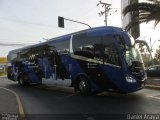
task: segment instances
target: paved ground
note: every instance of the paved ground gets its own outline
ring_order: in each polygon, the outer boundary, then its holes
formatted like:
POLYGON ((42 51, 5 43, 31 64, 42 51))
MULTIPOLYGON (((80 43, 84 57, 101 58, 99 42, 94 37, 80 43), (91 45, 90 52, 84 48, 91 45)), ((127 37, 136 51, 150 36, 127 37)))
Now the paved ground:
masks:
POLYGON ((13 114, 19 114, 19 111, 17 103, 16 96, 11 92, 3 88, 0 88, 0 113, 4 114, 8 113, 13 114))
MULTIPOLYGON (((153 120, 159 120, 160 118, 160 94, 159 90, 149 89, 144 89, 134 93, 129 94, 125 94, 109 93, 105 92, 101 94, 90 96, 82 96, 73 92, 73 89, 69 88, 51 86, 46 88, 45 86, 37 87, 33 86, 27 87, 22 87, 18 85, 14 82, 10 81, 5 78, 1 78, 0 81, 0 86, 11 90, 15 92, 19 95, 23 105, 26 116, 27 119, 32 120, 43 120, 41 119, 49 120, 47 119, 64 120, 68 119, 71 120, 94 120, 119 119, 126 120, 131 119, 132 115, 141 116, 142 116, 143 119, 139 119, 139 120, 143 120, 147 116, 145 115, 150 115, 150 114, 157 118, 153 120)), ((9 97, 8 100, 10 100, 9 97)))
POLYGON ((3 83, 4 82, 4 83, 7 82, 2 80, 7 77, 0 77, 0 120, 13 120, 24 119, 25 117, 22 104, 20 99, 18 95, 18 94, 11 90, 7 88, 2 85, 3 83))

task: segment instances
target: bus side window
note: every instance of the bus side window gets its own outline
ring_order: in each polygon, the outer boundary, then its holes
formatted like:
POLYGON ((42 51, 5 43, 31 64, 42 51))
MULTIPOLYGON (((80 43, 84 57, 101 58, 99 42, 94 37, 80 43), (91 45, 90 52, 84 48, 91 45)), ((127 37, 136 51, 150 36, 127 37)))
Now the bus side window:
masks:
POLYGON ((116 65, 120 65, 118 54, 118 53, 114 45, 113 44, 109 44, 111 45, 106 46, 104 56, 104 62, 116 65))
POLYGON ((94 48, 94 44, 98 41, 94 38, 96 37, 92 37, 77 35, 76 34, 73 38, 73 51, 75 55, 79 55, 80 56, 89 58, 93 59, 94 57, 94 52, 95 54, 94 50, 95 52, 94 48))
POLYGON ((57 42, 50 43, 53 45, 51 46, 54 46, 58 53, 58 55, 69 55, 69 47, 70 43, 69 38, 67 39, 66 37, 64 40, 57 42))

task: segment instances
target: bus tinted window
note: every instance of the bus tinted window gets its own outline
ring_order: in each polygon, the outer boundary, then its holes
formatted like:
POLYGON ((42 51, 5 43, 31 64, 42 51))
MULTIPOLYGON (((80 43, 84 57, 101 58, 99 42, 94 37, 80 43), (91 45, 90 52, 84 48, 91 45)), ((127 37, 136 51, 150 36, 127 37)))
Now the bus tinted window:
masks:
POLYGON ((75 37, 75 40, 73 37, 73 50, 75 55, 80 55, 86 57, 93 58, 94 56, 93 57, 94 54, 95 49, 94 51, 94 45, 100 43, 100 38, 94 38, 90 39, 92 38, 82 37, 77 38, 79 37, 75 37))
POLYGON ((10 52, 7 57, 7 60, 10 61, 17 59, 18 59, 18 53, 14 52, 16 53, 12 52, 10 52))
POLYGON ((120 61, 118 55, 118 53, 114 44, 111 44, 105 47, 104 58, 104 62, 116 65, 120 66, 120 61))
MULTIPOLYGON (((14 54, 10 52, 7 57, 7 60, 10 61, 14 59, 13 55, 14 54)), ((15 57, 16 59, 16 56, 15 57)))
POLYGON ((69 54, 69 49, 70 41, 69 40, 70 38, 66 39, 56 42, 58 41, 53 41, 50 43, 49 44, 51 47, 52 45, 52 49, 56 49, 59 55, 60 54, 69 54))
POLYGON ((78 55, 89 58, 104 62, 109 63, 116 65, 119 65, 118 54, 114 45, 113 44, 115 40, 114 37, 107 35, 109 36, 97 37, 99 36, 93 37, 77 37, 78 35, 77 36, 73 38, 73 51, 75 55, 78 55))

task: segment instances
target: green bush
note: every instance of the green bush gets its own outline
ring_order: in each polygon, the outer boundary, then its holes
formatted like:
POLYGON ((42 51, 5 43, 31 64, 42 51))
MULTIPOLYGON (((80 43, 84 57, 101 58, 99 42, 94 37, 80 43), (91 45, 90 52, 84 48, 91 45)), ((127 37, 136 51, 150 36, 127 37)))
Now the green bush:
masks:
POLYGON ((2 76, 6 75, 6 72, 0 72, 0 76, 2 76))

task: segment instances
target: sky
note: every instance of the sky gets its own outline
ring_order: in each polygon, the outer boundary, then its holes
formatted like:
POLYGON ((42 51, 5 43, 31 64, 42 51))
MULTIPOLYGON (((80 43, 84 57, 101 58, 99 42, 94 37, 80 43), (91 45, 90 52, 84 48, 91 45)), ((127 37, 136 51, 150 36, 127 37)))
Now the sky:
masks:
MULTIPOLYGON (((58 16, 60 16, 89 24, 91 27, 104 26, 104 16, 99 16, 99 12, 105 9, 101 5, 97 6, 100 0, 0 0, 0 57, 5 57, 10 50, 16 49, 24 46, 25 45, 29 45, 38 43, 46 41, 46 39, 50 39, 58 36, 89 28, 87 26, 67 21, 65 21, 65 28, 58 28, 58 16)), ((102 2, 106 2, 112 4, 111 9, 109 13, 107 21, 109 26, 114 26, 121 27, 121 0, 102 0, 102 2)), ((147 39, 152 37, 153 41, 160 39, 157 32, 160 28, 160 26, 153 30, 152 24, 148 25, 142 25, 144 29, 141 33, 141 37, 147 39)), ((157 41, 155 45, 157 46, 158 42, 157 41)))

